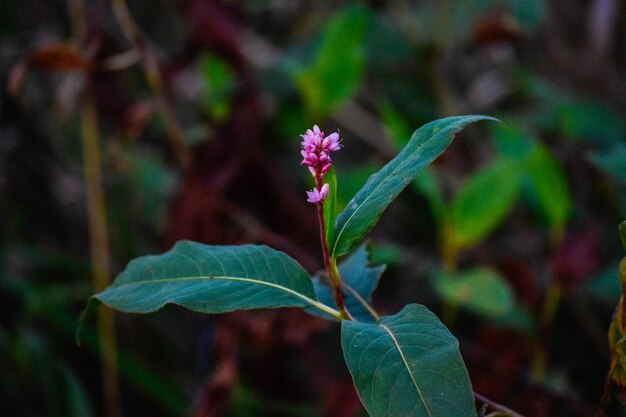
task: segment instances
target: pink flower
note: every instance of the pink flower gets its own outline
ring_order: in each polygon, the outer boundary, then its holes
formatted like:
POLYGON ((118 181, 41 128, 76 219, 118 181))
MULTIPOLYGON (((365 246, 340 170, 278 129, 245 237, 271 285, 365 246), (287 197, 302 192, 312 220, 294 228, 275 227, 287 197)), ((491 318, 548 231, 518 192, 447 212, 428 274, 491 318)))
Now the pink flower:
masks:
POLYGON ((306 192, 308 197, 307 201, 311 203, 316 203, 323 202, 327 195, 328 195, 329 189, 329 184, 325 184, 321 187, 321 191, 314 187, 311 191, 306 192))
POLYGON ((305 134, 301 135, 302 139, 302 147, 301 154, 303 158, 301 164, 308 166, 312 176, 321 178, 327 172, 331 165, 332 161, 329 155, 330 151, 338 151, 341 147, 339 134, 335 132, 326 137, 316 124, 312 129, 308 129, 305 134))

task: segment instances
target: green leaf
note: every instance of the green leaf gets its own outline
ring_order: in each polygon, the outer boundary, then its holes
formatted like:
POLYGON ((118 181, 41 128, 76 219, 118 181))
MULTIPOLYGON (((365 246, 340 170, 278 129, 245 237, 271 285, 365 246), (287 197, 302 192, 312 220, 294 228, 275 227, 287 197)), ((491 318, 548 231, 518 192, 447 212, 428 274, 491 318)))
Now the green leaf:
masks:
MULTIPOLYGON (((436 179, 434 172, 430 169, 426 168, 416 177, 412 184, 412 188, 427 199, 433 215, 436 221, 441 225, 446 208, 442 193, 436 179)), ((406 145, 410 137, 410 130, 409 126, 401 116, 388 104, 384 104, 381 108, 381 115, 396 150, 399 151, 406 145)))
POLYGON ((508 213, 519 193, 523 170, 518 162, 508 159, 500 158, 480 170, 463 185, 451 204, 451 231, 454 244, 458 247, 469 247, 477 243, 499 225, 508 213))
POLYGON ((231 246, 211 246, 182 240, 166 253, 156 256, 146 256, 133 260, 108 288, 90 298, 89 309, 93 309, 99 302, 122 312, 145 313, 153 312, 168 304, 176 304, 197 312, 210 313, 221 313, 235 310, 265 308, 318 306, 309 275, 298 263, 283 253, 264 246, 253 245, 231 246))
POLYGON ((604 151, 597 151, 590 154, 590 159, 592 163, 610 177, 614 181, 619 183, 626 184, 626 176, 623 174, 626 173, 626 144, 619 143, 604 151))
POLYGON ((412 188, 425 197, 430 207, 433 216, 439 227, 444 223, 446 214, 448 213, 448 208, 444 200, 442 192, 436 177, 433 167, 427 167, 418 175, 412 183, 412 188))
POLYGON ((437 120, 423 126, 414 132, 408 144, 393 160, 388 163, 379 171, 372 175, 338 216, 335 227, 335 234, 331 251, 333 257, 345 255, 360 242, 365 235, 375 225, 385 209, 398 195, 420 172, 424 168, 443 152, 451 142, 455 134, 471 123, 482 120, 497 120, 486 116, 460 116, 437 120))
POLYGON ((359 6, 349 6, 326 23, 314 64, 310 68, 295 74, 296 85, 304 101, 310 117, 314 119, 323 118, 343 103, 353 95, 359 84, 363 73, 365 59, 364 40, 369 18, 367 9, 359 6))
POLYGON ((499 317, 508 313, 514 308, 515 304, 513 292, 507 281, 502 278, 496 271, 486 268, 479 268, 455 274, 446 273, 440 270, 433 277, 433 286, 438 295, 447 302, 464 307, 474 313, 490 317, 499 317))
POLYGON ((203 77, 205 94, 204 105, 205 110, 214 118, 218 121, 224 121, 230 116, 232 105, 232 98, 236 85, 236 79, 227 61, 215 55, 207 54, 200 59, 201 72, 203 77))
POLYGON ((626 250, 626 221, 623 221, 618 227, 618 231, 622 244, 626 250))
POLYGON ((327 196, 324 201, 323 207, 325 231, 326 235, 326 240, 328 247, 331 243, 331 241, 334 231, 334 224, 337 213, 336 207, 337 201, 337 181, 334 168, 331 166, 324 177, 324 182, 329 184, 329 191, 327 196))
POLYGON ((398 153, 408 142, 412 133, 409 125, 389 103, 383 103, 380 108, 380 113, 386 129, 391 139, 392 144, 398 153))
POLYGON ((557 107, 556 112, 561 131, 567 136, 584 140, 591 143, 608 146, 622 142, 623 138, 626 133, 626 126, 620 116, 606 107, 596 103, 584 101, 562 101, 557 107))
MULTIPOLYGON (((371 267, 369 259, 369 249, 366 244, 363 244, 353 253, 346 259, 337 266, 342 280, 342 284, 345 306, 355 320, 367 322, 373 322, 378 319, 378 314, 370 307, 372 294, 378 285, 380 278, 386 267, 386 265, 371 267)), ((333 292, 326 277, 314 276, 313 282, 316 294, 319 301, 327 305, 333 305, 334 301, 333 292)), ((333 317, 310 308, 307 311, 324 318, 333 317)))
POLYGON ((344 356, 360 398, 371 417, 388 417, 392 416, 413 417, 476 417, 476 412, 470 380, 460 354, 457 341, 435 315, 421 305, 411 304, 395 315, 382 317, 376 324, 351 321, 342 321, 342 345, 344 356))
POLYGON ((565 173, 554 158, 549 152, 544 145, 537 143, 527 159, 527 171, 530 177, 532 189, 537 198, 537 202, 547 221, 551 232, 554 237, 559 237, 562 233, 571 211, 571 199, 565 173))
POLYGON ((500 155, 515 159, 522 159, 526 158, 532 149, 532 140, 512 121, 504 120, 502 124, 497 124, 493 125, 491 130, 495 146, 500 155))

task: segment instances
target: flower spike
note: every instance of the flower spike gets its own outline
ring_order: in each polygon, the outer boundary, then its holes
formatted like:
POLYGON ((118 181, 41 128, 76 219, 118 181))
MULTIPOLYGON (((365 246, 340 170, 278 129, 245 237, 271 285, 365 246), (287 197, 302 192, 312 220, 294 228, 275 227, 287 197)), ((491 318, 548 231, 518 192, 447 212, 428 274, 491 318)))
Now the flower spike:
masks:
POLYGON ((307 166, 311 174, 315 179, 317 187, 307 193, 309 197, 307 201, 314 203, 322 202, 328 192, 328 183, 321 187, 323 177, 333 164, 329 153, 341 149, 339 133, 335 132, 327 136, 320 130, 319 126, 314 125, 312 129, 307 129, 305 134, 301 135, 302 139, 301 146, 301 154, 303 158, 301 164, 307 166))

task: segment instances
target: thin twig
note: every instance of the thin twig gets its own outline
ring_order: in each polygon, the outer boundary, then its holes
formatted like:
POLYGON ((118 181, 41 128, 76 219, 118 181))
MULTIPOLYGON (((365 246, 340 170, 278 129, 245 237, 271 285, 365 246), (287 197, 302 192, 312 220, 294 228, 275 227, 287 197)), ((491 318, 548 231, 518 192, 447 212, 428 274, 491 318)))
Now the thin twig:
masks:
POLYGON ((213 196, 213 206, 220 212, 229 217, 243 228, 254 238, 258 239, 271 246, 284 250, 288 252, 302 263, 305 267, 314 268, 319 266, 318 261, 304 250, 289 239, 282 235, 275 232, 264 225, 251 213, 241 207, 230 200, 223 196, 213 196))
MULTIPOLYGON (((89 92, 85 91, 81 113, 81 118, 83 145, 83 155, 85 178, 88 222, 89 226, 91 258, 94 291, 99 292, 105 289, 110 281, 110 272, 108 238, 102 181, 101 158, 99 144, 98 124, 95 104, 89 92)), ((100 344, 104 388, 109 417, 120 417, 122 413, 119 386, 119 374, 117 346, 113 310, 109 309, 99 309, 97 316, 98 332, 100 344)))
POLYGON ((163 118, 170 143, 177 158, 183 168, 187 167, 190 162, 190 154, 188 150, 182 129, 177 121, 172 108, 166 95, 163 88, 163 82, 156 57, 132 16, 125 0, 112 0, 114 14, 121 28, 123 33, 139 56, 144 70, 144 75, 149 87, 154 95, 157 109, 163 118))
POLYGON ((610 400, 611 396, 612 380, 612 375, 616 364, 612 364, 608 372, 607 373, 600 402, 598 408, 594 414, 594 417, 604 417, 606 408, 610 400))
MULTIPOLYGON (((92 285, 95 292, 100 292, 109 285, 110 279, 109 247, 103 185, 98 121, 96 106, 87 81, 83 87, 83 104, 80 111, 87 217, 88 217, 92 275, 92 285)), ((106 404, 106 417, 122 417, 117 342, 113 309, 99 309, 97 313, 97 325, 104 396, 106 404)), ((72 29, 73 41, 79 45, 87 39, 87 27, 85 5, 82 0, 68 0, 68 7, 72 29)), ((87 48, 87 56, 91 58, 94 52, 87 48)))
POLYGON ((524 417, 524 416, 512 410, 507 407, 492 400, 476 392, 473 392, 474 398, 477 400, 482 402, 495 410, 506 413, 510 414, 511 417, 524 417))

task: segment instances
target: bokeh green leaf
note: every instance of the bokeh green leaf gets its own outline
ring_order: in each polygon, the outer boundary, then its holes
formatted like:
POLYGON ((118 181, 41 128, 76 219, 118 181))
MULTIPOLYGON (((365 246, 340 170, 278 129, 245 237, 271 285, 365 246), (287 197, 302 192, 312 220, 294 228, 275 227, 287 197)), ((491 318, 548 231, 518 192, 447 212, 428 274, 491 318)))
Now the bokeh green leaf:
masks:
POLYGON ((304 70, 296 71, 294 75, 297 88, 304 101, 305 106, 311 119, 318 120, 329 114, 352 96, 358 87, 363 74, 365 58, 364 38, 367 31, 369 12, 361 6, 349 6, 340 12, 326 23, 321 38, 321 42, 312 66, 304 70))
POLYGON ((545 146, 537 142, 527 159, 527 170, 530 180, 532 189, 536 197, 538 206, 546 220, 554 238, 561 236, 571 211, 571 200, 569 188, 565 174, 563 170, 545 146))
POLYGON ((523 168, 518 161, 506 158, 499 158, 480 170, 463 184, 451 204, 451 220, 450 238, 456 247, 471 247, 485 237, 503 221, 513 205, 519 193, 523 172, 523 168))
POLYGON ((494 270, 482 267, 457 273, 450 273, 439 271, 433 275, 432 283, 435 290, 442 299, 449 303, 463 307, 474 313, 490 317, 500 317, 510 312, 515 304, 513 292, 507 281, 494 270))

